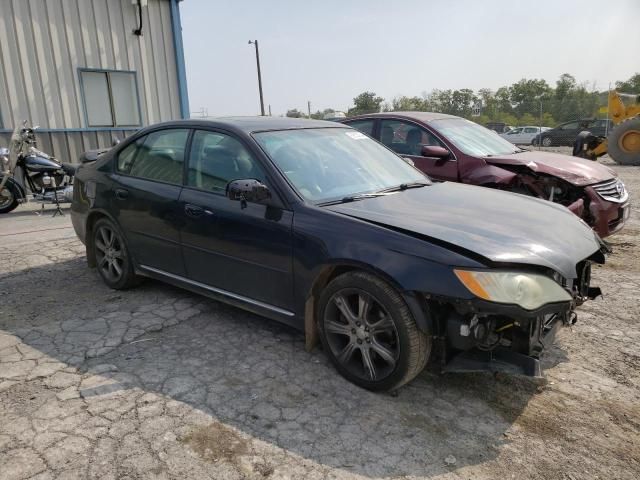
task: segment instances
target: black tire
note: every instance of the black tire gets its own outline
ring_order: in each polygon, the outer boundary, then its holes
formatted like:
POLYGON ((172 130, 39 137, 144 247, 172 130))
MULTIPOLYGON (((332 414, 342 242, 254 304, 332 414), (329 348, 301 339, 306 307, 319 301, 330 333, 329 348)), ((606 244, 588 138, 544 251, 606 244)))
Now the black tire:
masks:
POLYGON ((541 145, 545 147, 549 147, 553 146, 553 141, 551 137, 543 137, 541 140, 541 145))
POLYGON ((135 273, 132 261, 123 235, 118 227, 110 220, 106 218, 102 218, 97 220, 93 227, 93 249, 95 257, 95 262, 98 272, 106 285, 113 289, 120 290, 130 288, 139 283, 139 278, 135 273))
POLYGON ((395 390, 413 379, 424 369, 429 357, 432 343, 430 336, 419 330, 409 309, 402 297, 393 287, 371 274, 360 271, 352 271, 339 276, 330 282, 324 290, 318 303, 317 319, 320 336, 324 349, 339 373, 352 382, 368 390, 377 391, 395 390))
POLYGON ((19 204, 18 198, 20 197, 20 193, 17 186, 11 181, 7 181, 3 188, 0 194, 0 214, 8 213, 15 209, 19 204))
POLYGON ((607 150, 610 157, 617 163, 623 165, 640 165, 640 116, 636 116, 625 120, 613 128, 608 136, 607 150))

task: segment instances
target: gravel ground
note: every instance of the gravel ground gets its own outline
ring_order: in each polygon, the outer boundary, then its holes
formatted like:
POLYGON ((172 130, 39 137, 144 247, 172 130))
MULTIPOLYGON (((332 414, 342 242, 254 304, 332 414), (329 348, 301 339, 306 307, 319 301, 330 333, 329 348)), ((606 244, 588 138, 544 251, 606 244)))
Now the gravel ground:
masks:
MULTIPOLYGON (((348 383, 335 372, 320 351, 305 354, 302 334, 262 318, 153 281, 127 292, 110 291, 85 264, 83 247, 73 234, 68 217, 37 216, 26 206, 0 219, 0 479, 109 478, 323 479, 344 478, 539 479, 640 479, 640 303, 639 218, 637 200, 625 231, 609 239, 615 251, 605 266, 594 270, 594 284, 601 285, 605 297, 582 306, 576 326, 563 330, 545 359, 548 381, 543 387, 527 379, 477 374, 436 376, 426 371, 396 396, 369 393, 348 383)), ((632 192, 640 192, 640 168, 614 166, 632 192)))

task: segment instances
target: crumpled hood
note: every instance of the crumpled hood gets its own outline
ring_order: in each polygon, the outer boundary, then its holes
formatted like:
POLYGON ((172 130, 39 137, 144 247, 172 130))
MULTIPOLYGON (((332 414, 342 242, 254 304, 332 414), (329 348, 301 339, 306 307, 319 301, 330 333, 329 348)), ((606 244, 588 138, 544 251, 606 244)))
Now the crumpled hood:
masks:
POLYGON ((568 278, 576 278, 576 264, 598 251, 602 247, 596 235, 585 223, 564 207, 546 201, 511 193, 481 187, 445 182, 430 186, 402 191, 389 195, 323 207, 342 214, 383 225, 412 232, 460 247, 495 262, 528 264, 548 267, 568 278))
POLYGON ((529 151, 515 154, 484 158, 489 164, 504 165, 523 165, 527 166, 536 172, 544 173, 558 177, 576 186, 584 186, 600 182, 614 178, 617 176, 613 170, 595 161, 586 160, 578 157, 549 152, 529 151))

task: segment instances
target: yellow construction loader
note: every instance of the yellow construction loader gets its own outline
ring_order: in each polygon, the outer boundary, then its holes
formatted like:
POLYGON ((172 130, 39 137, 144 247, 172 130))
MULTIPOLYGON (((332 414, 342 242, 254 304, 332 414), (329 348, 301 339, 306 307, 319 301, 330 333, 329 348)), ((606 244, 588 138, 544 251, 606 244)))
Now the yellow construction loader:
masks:
POLYGON ((608 154, 615 162, 625 165, 640 165, 640 95, 626 94, 611 90, 608 97, 608 117, 612 120, 613 126, 606 138, 593 135, 589 132, 581 132, 574 144, 573 155, 594 160, 603 155, 608 154))

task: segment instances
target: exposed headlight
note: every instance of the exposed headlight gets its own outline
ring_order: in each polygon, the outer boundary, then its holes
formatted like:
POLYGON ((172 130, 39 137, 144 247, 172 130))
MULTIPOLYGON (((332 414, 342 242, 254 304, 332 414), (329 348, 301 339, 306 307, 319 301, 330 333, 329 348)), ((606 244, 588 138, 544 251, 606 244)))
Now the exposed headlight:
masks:
POLYGON ((543 275, 530 273, 495 271, 474 271, 454 269, 455 274, 468 290, 478 297, 493 302, 508 304, 516 304, 527 310, 532 310, 549 303, 571 301, 573 297, 552 279, 543 275))

